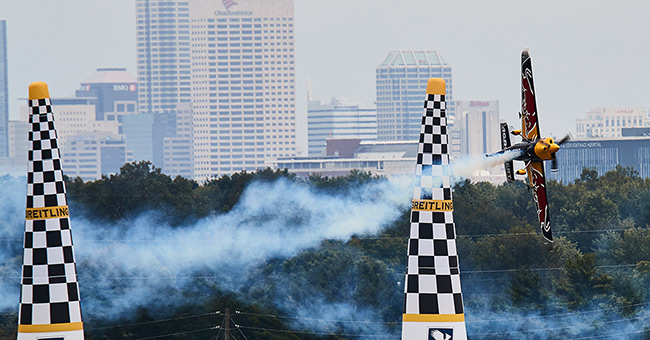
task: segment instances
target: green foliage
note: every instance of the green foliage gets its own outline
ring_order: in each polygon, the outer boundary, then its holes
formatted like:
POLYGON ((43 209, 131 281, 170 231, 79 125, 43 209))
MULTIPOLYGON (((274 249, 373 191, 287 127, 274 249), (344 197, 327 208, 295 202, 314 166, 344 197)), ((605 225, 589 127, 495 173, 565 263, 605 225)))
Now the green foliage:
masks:
POLYGON ((550 294, 545 288, 540 276, 539 272, 522 267, 513 274, 511 284, 506 290, 514 306, 525 309, 531 310, 542 310, 548 299, 550 294))
POLYGON ((352 170, 350 173, 344 176, 338 176, 332 177, 322 176, 318 174, 313 174, 308 177, 308 182, 316 188, 329 193, 345 193, 369 182, 380 179, 380 177, 372 175, 372 173, 358 170, 352 170))
MULTIPOLYGON (((277 340, 297 340, 301 338, 291 332, 281 318, 263 316, 279 314, 277 310, 266 309, 256 305, 252 305, 242 301, 232 294, 227 294, 215 290, 213 295, 207 298, 193 295, 187 296, 188 303, 178 306, 171 312, 167 310, 158 310, 142 307, 133 312, 130 318, 124 318, 108 322, 97 320, 85 323, 86 339, 122 339, 159 338, 183 340, 188 339, 217 339, 224 339, 226 314, 225 310, 229 308, 231 339, 240 339, 243 332, 248 340, 272 339, 277 340), (235 326, 242 322, 247 328, 239 329, 235 326), (246 311, 252 315, 236 313, 241 310, 246 311), (190 301, 200 301, 196 299, 204 299, 199 303, 190 303, 190 301), (279 330, 271 333, 265 329, 279 330)), ((301 339, 314 339, 312 336, 301 339)))
POLYGON ((633 266, 650 259, 650 230, 646 228, 629 227, 622 232, 612 232, 604 234, 598 239, 597 244, 596 252, 600 257, 602 262, 612 264, 618 263, 633 266))
MULTIPOLYGON (((455 186, 453 194, 459 255, 465 306, 473 310, 534 311, 542 313, 567 307, 573 310, 591 307, 610 308, 624 317, 634 317, 650 296, 650 180, 628 168, 618 167, 600 177, 595 170, 585 169, 578 180, 567 185, 554 181, 547 182, 551 222, 555 236, 552 247, 544 243, 540 235, 532 194, 525 183, 519 182, 497 186, 487 183, 461 182, 455 186)), ((344 339, 334 335, 342 329, 332 329, 333 335, 320 337, 312 334, 290 332, 292 319, 282 318, 292 304, 308 302, 347 303, 355 308, 372 310, 378 313, 392 332, 399 328, 399 323, 389 323, 400 318, 403 302, 403 286, 407 241, 410 230, 410 210, 404 210, 395 223, 376 235, 365 237, 354 236, 347 241, 324 240, 319 246, 287 259, 271 259, 251 268, 248 287, 237 293, 224 293, 217 282, 199 282, 195 292, 184 292, 187 303, 168 310, 153 307, 141 308, 127 319, 118 321, 98 320, 90 322, 88 339, 120 339, 146 337, 196 330, 215 325, 220 319, 214 315, 190 321, 182 317, 217 310, 241 308, 259 315, 237 315, 241 322, 256 328, 245 331, 247 339, 344 339), (163 326, 152 323, 135 329, 116 325, 179 317, 163 326)), ((125 164, 119 173, 91 182, 74 179, 67 181, 69 197, 76 208, 90 217, 114 221, 132 217, 146 210, 155 210, 165 220, 180 228, 195 219, 228 212, 237 204, 244 190, 251 182, 283 180, 297 182, 332 196, 361 192, 359 188, 366 184, 386 180, 366 172, 354 171, 345 176, 329 177, 313 175, 305 179, 298 178, 284 170, 267 169, 224 176, 201 183, 179 177, 172 179, 147 162, 125 164)), ((176 335, 177 339, 207 338, 204 333, 176 335)), ((2 318, 3 324, 15 322, 15 315, 2 318)), ((89 268, 90 276, 100 269, 89 268)))
POLYGON ((161 173, 161 169, 153 167, 147 160, 141 162, 127 163, 120 169, 120 173, 108 176, 104 176, 99 180, 84 183, 81 179, 77 178, 67 184, 69 199, 82 206, 81 212, 93 218, 116 221, 125 218, 132 217, 146 210, 157 210, 168 213, 161 217, 167 220, 171 220, 171 224, 176 224, 188 217, 203 216, 207 213, 208 205, 207 199, 193 193, 199 185, 194 181, 179 177, 172 179, 168 176, 161 173))
POLYGON ((282 170, 274 170, 268 168, 251 173, 245 171, 236 173, 231 176, 225 175, 221 177, 211 179, 205 182, 197 191, 197 195, 209 198, 211 209, 216 212, 227 212, 231 210, 233 206, 237 203, 246 186, 253 181, 263 181, 270 182, 282 178, 293 180, 295 179, 295 175, 289 173, 286 169, 282 170))
POLYGON ((576 309, 590 303, 594 300, 605 298, 606 294, 610 292, 612 288, 613 280, 611 276, 600 272, 596 269, 595 254, 581 254, 572 259, 569 259, 566 264, 566 276, 558 279, 555 283, 557 287, 556 289, 559 295, 562 296, 566 304, 572 309, 576 309))
POLYGON ((179 176, 173 179, 161 173, 161 169, 154 167, 147 161, 126 163, 120 170, 121 173, 103 177, 99 180, 84 183, 79 177, 67 182, 68 194, 69 199, 82 208, 81 212, 94 218, 114 221, 135 216, 146 210, 153 210, 161 213, 160 220, 176 225, 214 213, 228 212, 237 202, 241 194, 248 183, 255 180, 264 181, 271 181, 281 178, 295 178, 285 170, 274 171, 269 168, 252 173, 242 172, 209 180, 202 185, 194 181, 179 176))
POLYGON ((530 218, 536 218, 534 214, 526 216, 525 211, 530 209, 517 209, 523 206, 530 206, 531 196, 524 198, 514 189, 515 185, 496 187, 486 182, 472 183, 467 180, 455 186, 453 195, 454 201, 455 219, 457 224, 465 226, 462 234, 470 234, 498 233, 529 221, 530 218), (516 207, 509 206, 511 201, 516 207))

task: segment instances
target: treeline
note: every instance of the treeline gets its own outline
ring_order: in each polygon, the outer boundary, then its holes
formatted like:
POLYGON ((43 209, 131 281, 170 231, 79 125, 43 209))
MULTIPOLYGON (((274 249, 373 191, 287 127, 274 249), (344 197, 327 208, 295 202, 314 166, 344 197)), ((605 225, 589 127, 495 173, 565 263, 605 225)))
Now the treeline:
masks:
MULTIPOLYGON (((241 172, 210 179, 200 185, 195 181, 180 176, 173 178, 162 173, 160 168, 153 167, 149 161, 126 163, 120 170, 120 173, 107 176, 103 175, 100 180, 85 182, 79 178, 65 180, 69 200, 81 206, 79 210, 99 219, 113 221, 136 216, 144 211, 153 210, 164 212, 161 218, 173 225, 186 224, 193 220, 217 213, 225 213, 231 210, 248 184, 253 181, 263 181, 270 182, 282 178, 293 181, 301 181, 286 170, 273 170, 269 168, 253 172, 241 172)), ((314 187, 331 193, 343 191, 379 178, 366 172, 352 171, 349 175, 331 178, 315 175, 308 178, 306 182, 314 187)))
MULTIPOLYGON (((494 338, 513 339, 586 338, 626 332, 631 335, 612 337, 623 339, 650 339, 650 330, 645 328, 650 309, 650 179, 640 177, 631 169, 620 167, 601 176, 586 168, 579 179, 567 185, 552 181, 548 183, 550 213, 555 240, 552 246, 545 244, 540 236, 532 194, 523 182, 495 186, 488 183, 461 182, 455 185, 453 194, 460 266, 468 332, 472 339, 494 338)), ((176 307, 161 309, 153 306, 139 306, 136 312, 118 320, 85 314, 86 339, 154 339, 214 339, 217 334, 223 337, 225 307, 246 313, 234 314, 230 332, 238 338, 255 339, 358 339, 379 330, 389 335, 399 335, 404 297, 403 292, 410 210, 405 209, 393 225, 370 237, 352 237, 349 241, 324 240, 319 247, 303 251, 289 259, 270 259, 252 269, 245 290, 231 293, 209 278, 213 273, 199 273, 207 279, 198 280, 190 291, 160 291, 160 298, 183 297, 176 307), (380 318, 371 320, 380 324, 375 329, 338 322, 324 330, 301 324, 277 304, 312 301, 314 294, 328 304, 349 306, 357 313, 370 310, 380 318)), ((145 162, 125 164, 120 173, 89 182, 68 178, 67 186, 71 209, 105 221, 119 221, 152 209, 163 212, 160 217, 178 229, 206 216, 227 213, 236 205, 244 189, 253 181, 274 181, 281 179, 300 183, 333 195, 357 191, 366 184, 387 179, 356 171, 346 176, 297 178, 286 171, 261 170, 253 173, 243 172, 210 180, 202 184, 181 177, 171 178, 145 162)), ((5 316, 2 320, 9 335, 16 316, 5 316)), ((92 293, 82 284, 82 297, 93 297, 92 293)))
MULTIPOLYGON (((480 315, 487 311, 500 311, 521 314, 532 312, 551 314, 560 311, 607 310, 610 317, 633 317, 645 310, 650 299, 650 233, 647 227, 650 223, 650 180, 627 168, 620 167, 601 176, 587 168, 574 183, 566 185, 553 181, 548 182, 550 214, 556 240, 550 250, 539 234, 532 194, 523 182, 496 186, 486 183, 460 182, 454 188, 455 215, 465 304, 468 310, 480 315)), ((390 331, 399 332, 399 321, 403 306, 402 290, 396 283, 402 281, 406 264, 406 239, 409 232, 408 211, 395 225, 374 238, 353 237, 349 242, 327 241, 320 248, 304 252, 290 259, 268 263, 251 278, 251 290, 231 299, 256 302, 246 307, 272 315, 283 314, 264 301, 304 299, 315 289, 330 302, 342 302, 378 311, 390 331), (277 289, 278 281, 285 287, 277 289)), ((347 176, 333 178, 318 176, 300 179, 285 171, 262 170, 252 173, 244 172, 213 179, 202 184, 179 177, 171 179, 146 162, 126 164, 120 173, 94 182, 73 181, 68 183, 69 197, 86 211, 104 219, 117 220, 151 209, 166 211, 165 218, 180 227, 188 221, 209 215, 228 212, 237 202, 242 192, 251 181, 272 181, 282 178, 292 181, 300 181, 324 191, 343 194, 369 182, 386 180, 363 172, 354 172, 347 176)), ((310 335, 249 330, 248 335, 260 339, 309 338, 310 335)), ((468 311, 468 330, 477 334, 495 327, 472 323, 472 314, 468 311)), ((219 305, 218 282, 210 300, 199 305, 219 305)), ((254 327, 263 328, 268 319, 253 319, 254 327)), ((272 329, 290 329, 281 318, 272 329)), ((556 336, 577 336, 567 327, 556 336)), ((180 322, 191 330, 198 329, 196 324, 180 322)), ((137 320, 147 320, 146 308, 137 320)), ((182 307, 201 312, 194 304, 182 307)), ((188 333, 178 337, 188 339, 188 333)))

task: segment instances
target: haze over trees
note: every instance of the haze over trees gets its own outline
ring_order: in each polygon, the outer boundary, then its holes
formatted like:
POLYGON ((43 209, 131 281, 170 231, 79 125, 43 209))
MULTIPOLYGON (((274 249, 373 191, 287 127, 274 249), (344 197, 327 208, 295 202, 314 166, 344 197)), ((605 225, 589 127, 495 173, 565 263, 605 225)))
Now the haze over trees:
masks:
MULTIPOLYGON (((650 311, 650 179, 640 177, 632 170, 620 167, 601 176, 586 168, 579 179, 567 185, 552 181, 548 183, 550 213, 555 240, 551 251, 540 236, 531 194, 523 182, 498 186, 464 181, 456 184, 453 194, 460 265, 468 332, 471 339, 544 339, 557 338, 586 339, 611 334, 616 339, 650 339, 650 330, 647 326, 650 311)), ((176 273, 169 269, 169 277, 146 280, 173 280, 145 304, 128 306, 121 314, 83 311, 87 339, 212 339, 222 337, 226 327, 225 308, 230 310, 229 332, 237 339, 346 339, 399 338, 410 209, 407 202, 400 214, 377 234, 340 239, 325 239, 288 257, 270 257, 256 262, 246 271, 238 290, 231 289, 230 274, 207 266, 192 273, 176 273)), ((142 215, 154 211, 148 221, 183 232, 203 219, 231 213, 250 184, 282 181, 306 187, 334 199, 364 192, 361 188, 388 180, 357 171, 346 176, 297 178, 286 171, 261 170, 253 173, 243 172, 210 180, 202 184, 179 177, 171 178, 146 162, 125 164, 120 173, 91 182, 69 179, 67 187, 71 210, 101 225, 112 225, 117 231, 142 215)), ((83 261, 78 265, 82 300, 98 305, 111 294, 126 294, 125 274, 118 280, 99 283, 106 269, 83 261), (112 291, 107 294, 97 293, 97 287, 112 291)), ((4 310, 0 316, 2 339, 15 338, 16 310, 4 310)), ((13 267, 20 266, 20 243, 6 245, 17 250, 12 266, 1 266, 3 277, 16 276, 13 267)), ((273 212, 244 218, 257 218, 261 227, 273 212)), ((309 216, 296 215, 292 217, 298 223, 309 216)))

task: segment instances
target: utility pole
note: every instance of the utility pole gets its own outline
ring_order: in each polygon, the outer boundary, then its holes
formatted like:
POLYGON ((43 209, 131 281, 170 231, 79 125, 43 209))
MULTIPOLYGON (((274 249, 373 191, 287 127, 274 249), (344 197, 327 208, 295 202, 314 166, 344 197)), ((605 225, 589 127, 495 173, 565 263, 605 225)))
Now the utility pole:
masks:
POLYGON ((225 308, 225 340, 230 340, 230 333, 229 335, 230 329, 229 325, 230 321, 230 312, 229 308, 225 308))

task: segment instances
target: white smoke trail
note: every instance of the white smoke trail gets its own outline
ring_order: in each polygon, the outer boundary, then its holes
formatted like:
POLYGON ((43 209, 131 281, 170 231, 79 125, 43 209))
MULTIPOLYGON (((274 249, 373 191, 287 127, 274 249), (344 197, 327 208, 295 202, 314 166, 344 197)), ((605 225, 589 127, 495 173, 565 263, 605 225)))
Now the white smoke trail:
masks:
POLYGON ((409 204, 411 189, 408 183, 393 181, 376 181, 360 187, 358 191, 336 196, 321 193, 308 186, 280 179, 272 183, 250 183, 237 205, 228 213, 203 219, 191 226, 177 228, 153 223, 155 211, 145 214, 132 221, 123 221, 118 225, 99 225, 95 222, 71 217, 82 288, 89 284, 93 286, 93 295, 85 308, 87 314, 93 310, 100 311, 102 316, 115 316, 140 305, 151 305, 151 299, 167 288, 182 287, 194 285, 196 272, 209 273, 220 288, 235 292, 240 291, 251 270, 271 258, 288 258, 301 251, 318 246, 325 239, 347 240, 354 235, 372 235, 388 227, 409 204), (93 276, 84 276, 83 269, 92 269, 93 276), (112 289, 116 284, 120 286, 119 295, 112 289))
POLYGON ((451 174, 454 182, 457 182, 466 178, 476 175, 478 170, 485 170, 501 165, 506 162, 512 160, 520 154, 519 150, 515 151, 505 151, 505 152, 489 156, 479 155, 462 155, 451 160, 451 174))
MULTIPOLYGON (((139 305, 147 305, 159 290, 192 284, 194 273, 201 270, 221 273, 219 285, 236 292, 252 267, 274 257, 288 258, 303 250, 318 246, 325 239, 347 240, 353 235, 370 235, 380 231, 394 221, 409 204, 412 192, 411 176, 382 181, 374 181, 346 195, 330 195, 321 193, 308 186, 284 180, 268 183, 250 183, 236 206, 229 213, 202 219, 193 225, 176 228, 158 222, 157 212, 151 211, 131 220, 123 220, 112 224, 100 223, 73 215, 71 219, 82 292, 92 290, 92 295, 85 298, 87 314, 95 308, 106 316, 116 316, 139 305), (115 295, 114 286, 120 286, 120 293, 115 295)), ((0 309, 15 308, 18 300, 22 235, 24 226, 23 216, 25 179, 10 178, 1 183, 4 191, 12 197, 4 207, 5 218, 0 225, 5 239, 13 245, 0 252, 4 265, 1 269, 6 279, 0 280, 0 309)), ((515 156, 509 154, 488 158, 468 158, 456 161, 452 165, 454 176, 468 175, 472 170, 500 163, 515 156)))
MULTIPOLYGON (((159 223, 156 211, 147 212, 132 220, 123 220, 116 223, 103 223, 72 215, 71 220, 85 315, 99 317, 117 317, 139 306, 151 306, 150 301, 159 299, 159 294, 166 289, 187 287, 195 284, 197 272, 214 276, 221 288, 237 292, 246 279, 250 269, 272 258, 288 258, 301 251, 318 246, 325 239, 347 240, 354 235, 372 235, 390 226, 409 204, 412 192, 412 184, 410 178, 371 182, 345 194, 325 194, 307 185, 285 180, 251 183, 243 193, 237 205, 228 213, 205 218, 192 225, 177 227, 159 223)), ((3 218, 0 222, 0 244, 0 312, 18 309, 24 217, 26 178, 0 177, 0 187, 5 195, 3 218)))
POLYGON ((21 271, 23 232, 24 234, 24 211, 26 204, 26 184, 27 180, 25 176, 18 178, 10 176, 2 176, 0 179, 0 190, 3 194, 2 217, 0 220, 0 314, 3 310, 12 309, 17 310, 19 301, 19 288, 21 271))
POLYGON ((650 312, 647 308, 642 309, 636 315, 628 317, 621 316, 619 308, 600 308, 595 306, 582 310, 569 310, 558 305, 557 309, 553 309, 553 302, 548 302, 547 308, 553 311, 544 313, 538 311, 522 310, 484 310, 469 308, 466 312, 467 317, 466 322, 469 337, 473 339, 509 339, 513 338, 525 340, 542 339, 610 339, 625 340, 646 339, 642 336, 648 335, 647 322, 650 312))
MULTIPOLYGON (((409 181, 389 181, 373 182, 345 195, 323 194, 306 186, 284 180, 271 183, 251 183, 234 209, 227 214, 206 218, 192 225, 175 228, 164 224, 152 225, 156 212, 150 212, 135 219, 114 224, 103 224, 73 216, 71 220, 80 275, 85 318, 91 319, 133 316, 132 311, 140 306, 155 307, 161 304, 178 304, 165 294, 170 290, 193 289, 197 284, 197 274, 213 276, 216 287, 238 292, 249 277, 250 269, 273 258, 288 258, 304 250, 316 247, 326 238, 346 240, 353 235, 371 235, 390 225, 408 205, 412 191, 409 181)), ((574 338, 594 333, 594 325, 599 325, 600 335, 612 334, 616 339, 637 339, 650 315, 647 307, 631 320, 608 319, 598 314, 561 310, 557 313, 574 313, 576 317, 548 318, 541 314, 484 310, 469 305, 467 309, 469 333, 484 338, 515 337, 519 339, 551 338, 561 332, 563 338, 574 338)), ((24 222, 23 218, 25 178, 7 180, 0 178, 0 186, 6 197, 0 228, 6 246, 0 249, 0 312, 17 311, 19 301, 20 261, 24 222)), ((295 326, 316 329, 345 329, 351 333, 368 334, 387 334, 387 329, 377 311, 363 309, 346 302, 327 300, 316 293, 311 301, 292 301, 291 315, 299 319, 295 326), (311 320, 316 315, 320 320, 311 320)), ((401 300, 402 289, 396 287, 394 294, 401 300)))

